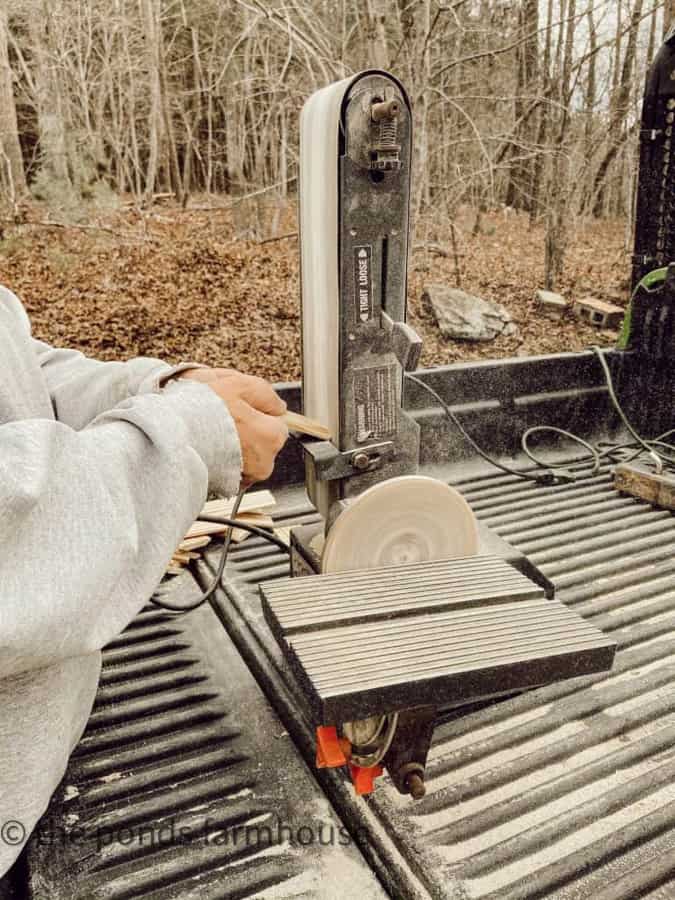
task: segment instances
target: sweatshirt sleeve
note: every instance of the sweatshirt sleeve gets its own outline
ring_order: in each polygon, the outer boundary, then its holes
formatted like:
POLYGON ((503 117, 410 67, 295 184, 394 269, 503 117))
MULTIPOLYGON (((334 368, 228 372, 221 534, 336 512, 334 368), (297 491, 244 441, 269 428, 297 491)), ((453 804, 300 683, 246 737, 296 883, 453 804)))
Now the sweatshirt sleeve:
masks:
POLYGON ((49 391, 56 419, 76 429, 82 428, 100 414, 111 409, 130 397, 145 393, 158 391, 161 385, 174 375, 188 369, 203 368, 199 364, 188 362, 173 366, 154 358, 140 357, 124 362, 103 362, 87 357, 79 351, 54 348, 44 342, 33 339, 36 356, 49 391))
POLYGON ((37 418, 0 425, 0 649, 0 678, 100 649, 130 622, 160 581, 171 554, 198 513, 206 497, 210 471, 223 481, 222 492, 232 494, 239 480, 240 450, 235 430, 225 405, 206 385, 179 381, 158 394, 148 393, 125 400, 78 431, 61 422, 37 418))

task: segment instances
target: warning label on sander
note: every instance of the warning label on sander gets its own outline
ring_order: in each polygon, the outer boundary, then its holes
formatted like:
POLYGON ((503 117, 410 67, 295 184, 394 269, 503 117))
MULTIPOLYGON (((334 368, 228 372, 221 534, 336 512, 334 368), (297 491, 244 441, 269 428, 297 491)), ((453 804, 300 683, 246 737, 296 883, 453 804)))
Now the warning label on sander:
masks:
POLYGON ((360 442, 375 438, 379 439, 394 436, 397 430, 397 415, 398 405, 396 388, 399 368, 395 365, 355 369, 354 374, 354 396, 356 412, 356 438, 360 442))
POLYGON ((355 288, 356 318, 363 323, 372 319, 373 315, 372 255, 372 248, 369 244, 354 247, 354 266, 355 288))

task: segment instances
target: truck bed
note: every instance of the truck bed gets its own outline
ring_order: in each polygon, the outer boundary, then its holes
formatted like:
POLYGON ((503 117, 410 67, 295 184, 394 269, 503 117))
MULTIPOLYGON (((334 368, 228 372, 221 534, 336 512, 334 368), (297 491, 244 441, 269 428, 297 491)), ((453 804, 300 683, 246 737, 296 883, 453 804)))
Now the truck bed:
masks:
MULTIPOLYGON (((255 537, 231 550, 226 585, 213 608, 178 619, 149 606, 109 649, 96 710, 46 819, 57 839, 32 841, 29 856, 32 896, 38 898, 315 897, 486 898, 665 898, 675 896, 675 535, 674 515, 615 492, 607 465, 596 475, 564 486, 540 487, 496 471, 465 449, 425 398, 411 390, 406 400, 422 425, 423 470, 458 486, 481 519, 530 557, 555 584, 557 597, 619 642, 619 652, 612 673, 569 681, 441 715, 430 754, 426 798, 417 802, 398 794, 384 778, 371 798, 357 799, 340 771, 313 769, 313 730, 301 692, 262 616, 257 585, 289 574, 286 556, 255 537), (101 838, 121 825, 131 829, 186 825, 190 839, 123 843, 119 833, 105 847, 101 838), (287 823, 287 830, 254 845, 217 842, 213 835, 230 834, 235 824, 287 823), (56 827, 86 832, 80 841, 65 840, 56 827), (323 843, 316 838, 322 824, 335 839, 323 843), (309 825, 312 841, 302 846, 300 829, 309 825), (206 812, 213 821, 202 834, 206 812)), ((592 439, 621 437, 600 375, 588 354, 456 366, 424 374, 487 450, 523 467, 515 439, 528 424, 556 424, 592 439)), ((276 520, 281 527, 317 519, 302 489, 298 452, 290 447, 278 468, 276 520)), ((187 599, 197 588, 187 575, 162 588, 187 599)), ((216 550, 200 566, 197 580, 205 583, 217 562, 216 550)), ((297 386, 283 388, 290 405, 298 407, 297 386)))

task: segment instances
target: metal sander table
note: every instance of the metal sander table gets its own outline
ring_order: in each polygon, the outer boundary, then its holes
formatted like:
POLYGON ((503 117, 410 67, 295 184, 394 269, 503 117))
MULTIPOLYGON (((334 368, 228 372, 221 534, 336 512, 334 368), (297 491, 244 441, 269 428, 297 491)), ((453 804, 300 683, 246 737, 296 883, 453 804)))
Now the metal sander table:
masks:
POLYGON ((615 646, 609 638, 554 599, 547 599, 544 589, 497 556, 475 557, 328 575, 282 579, 259 587, 266 619, 308 695, 317 723, 334 724, 424 705, 437 708, 501 694, 611 668, 615 646))

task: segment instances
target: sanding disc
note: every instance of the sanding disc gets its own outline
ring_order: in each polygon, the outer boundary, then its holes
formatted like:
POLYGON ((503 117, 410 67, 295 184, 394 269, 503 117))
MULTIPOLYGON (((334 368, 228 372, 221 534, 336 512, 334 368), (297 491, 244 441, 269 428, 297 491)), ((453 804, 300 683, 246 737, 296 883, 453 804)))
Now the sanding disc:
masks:
POLYGON ((378 483, 356 498, 339 516, 327 536, 322 557, 322 572, 327 574, 417 563, 427 561, 477 555, 479 544, 477 524, 471 508, 458 492, 443 482, 423 476, 405 476, 378 483))

